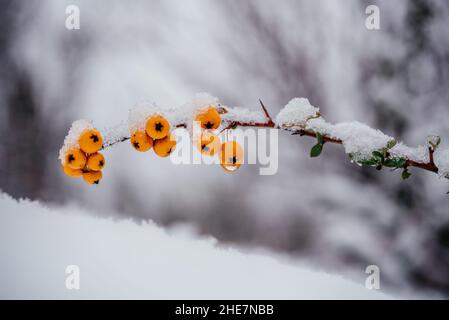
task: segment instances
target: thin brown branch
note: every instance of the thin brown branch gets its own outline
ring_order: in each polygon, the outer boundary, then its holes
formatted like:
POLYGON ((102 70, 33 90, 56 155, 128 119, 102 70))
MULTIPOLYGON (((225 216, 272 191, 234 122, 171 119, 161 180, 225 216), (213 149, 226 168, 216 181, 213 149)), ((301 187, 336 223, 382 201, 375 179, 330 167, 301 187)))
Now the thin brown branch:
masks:
POLYGON ((411 166, 411 167, 415 167, 429 171, 436 173, 439 171, 435 164, 431 163, 422 163, 411 160, 407 160, 406 167, 411 166))
POLYGON ((428 151, 429 149, 429 162, 433 164, 434 164, 434 148, 430 146, 429 145, 428 151))
MULTIPOLYGON (((295 129, 277 126, 268 112, 265 106, 261 100, 259 100, 264 113, 267 119, 267 122, 254 122, 232 121, 227 124, 220 132, 221 133, 227 130, 239 127, 248 127, 271 128, 282 130, 289 131, 294 135, 306 136, 315 138, 317 137, 316 133, 310 130, 300 129, 299 130, 295 129)), ((409 167, 414 167, 435 173, 438 173, 439 169, 434 162, 434 148, 429 146, 429 162, 427 163, 418 162, 413 160, 407 159, 403 169, 407 169, 409 167)), ((325 135, 322 135, 323 141, 325 142, 342 145, 342 140, 325 135)), ((130 137, 124 137, 120 139, 109 143, 104 144, 102 149, 105 149, 118 143, 126 141, 130 139, 130 137)), ((175 125, 176 128, 187 128, 187 123, 180 123, 175 125)), ((225 107, 220 106, 219 113, 222 114, 228 113, 225 107)))
MULTIPOLYGON (((306 130, 296 130, 292 132, 292 135, 296 135, 312 137, 316 138, 317 137, 315 132, 306 130)), ((342 140, 333 138, 325 135, 323 135, 323 140, 324 142, 328 142, 336 144, 342 144, 342 140)), ((288 130, 287 128, 286 130, 288 130)))
POLYGON ((435 151, 433 147, 429 146, 428 150, 429 152, 429 161, 428 163, 424 163, 416 162, 411 160, 407 160, 406 165, 406 167, 411 166, 430 171, 436 173, 440 172, 439 171, 438 167, 435 165, 434 160, 434 151, 435 151))
MULTIPOLYGON (((429 171, 436 173, 438 173, 438 168, 435 164, 433 158, 434 149, 430 147, 429 148, 429 159, 430 159, 428 163, 422 163, 407 159, 406 163, 405 168, 410 167, 414 167, 429 171)), ((316 133, 311 131, 303 130, 299 130, 292 133, 295 135, 296 134, 302 136, 316 137, 316 133)), ((342 141, 340 139, 336 139, 323 135, 323 141, 328 142, 336 144, 342 144, 342 141)))
POLYGON ((130 139, 130 138, 128 135, 127 137, 123 137, 120 139, 115 141, 109 142, 104 143, 101 149, 99 150, 103 150, 109 147, 111 147, 119 143, 125 142, 126 141, 130 139))

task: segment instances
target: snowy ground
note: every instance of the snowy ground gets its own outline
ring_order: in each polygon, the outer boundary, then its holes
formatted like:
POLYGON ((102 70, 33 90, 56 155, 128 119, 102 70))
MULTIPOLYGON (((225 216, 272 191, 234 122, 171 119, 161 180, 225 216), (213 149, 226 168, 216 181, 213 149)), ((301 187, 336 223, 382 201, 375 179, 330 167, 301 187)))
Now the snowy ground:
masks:
POLYGON ((129 221, 116 221, 96 217, 90 212, 74 207, 48 208, 36 202, 18 201, 0 193, 0 298, 51 298, 72 299, 85 298, 200 299, 204 298, 261 299, 282 299, 335 298, 376 299, 389 297, 380 292, 367 290, 363 283, 359 284, 337 276, 309 270, 280 257, 239 252, 238 250, 218 248, 214 240, 198 239, 184 233, 168 234, 159 227, 149 223, 139 225, 129 221), (68 290, 65 285, 66 277, 65 268, 69 265, 78 265, 80 269, 80 290, 68 290))

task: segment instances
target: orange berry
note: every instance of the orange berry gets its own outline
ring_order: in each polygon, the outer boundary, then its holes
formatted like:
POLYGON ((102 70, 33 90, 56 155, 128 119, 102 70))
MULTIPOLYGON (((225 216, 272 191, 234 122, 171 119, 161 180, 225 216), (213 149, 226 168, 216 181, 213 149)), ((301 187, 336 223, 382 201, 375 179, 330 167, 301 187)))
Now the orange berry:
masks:
POLYGON ((237 167, 237 170, 243 162, 243 149, 240 145, 240 144, 235 141, 230 141, 222 144, 221 151, 221 164, 223 168, 223 166, 230 167, 237 167))
POLYGON ((83 175, 83 171, 80 169, 73 169, 66 164, 66 165, 63 166, 63 170, 64 172, 67 176, 75 178, 80 177, 83 175))
POLYGON ((88 129, 90 130, 85 130, 81 135, 79 139, 79 143, 81 150, 88 154, 95 153, 101 149, 103 144, 103 139, 99 131, 95 129, 88 129))
POLYGON ((131 136, 130 140, 132 145, 137 151, 144 152, 150 150, 153 145, 153 139, 148 136, 145 132, 139 131, 135 131, 131 136))
POLYGON ((168 157, 175 148, 176 146, 176 142, 175 138, 171 135, 170 136, 160 139, 154 141, 154 150, 157 155, 161 157, 168 157))
POLYGON ((102 170, 104 168, 105 164, 105 157, 100 153, 96 153, 89 156, 87 162, 87 166, 89 170, 98 171, 102 170))
POLYGON ((238 170, 241 166, 240 164, 234 165, 227 165, 222 163, 220 164, 223 169, 228 172, 234 172, 238 170))
POLYGON ((90 171, 83 173, 83 178, 86 183, 91 184, 99 184, 99 183, 102 178, 102 172, 100 171, 90 171))
POLYGON ((155 115, 151 117, 147 120, 146 127, 146 132, 148 136, 154 139, 161 139, 167 137, 169 133, 170 129, 170 125, 168 121, 163 117, 159 115, 155 115))
POLYGON ((207 108, 199 111, 195 117, 195 121, 199 121, 203 129, 216 129, 220 126, 221 122, 221 117, 214 105, 207 108))
POLYGON ((197 148, 201 153, 209 156, 213 156, 219 152, 220 152, 221 148, 221 143, 220 138, 216 135, 212 133, 207 131, 203 131, 200 136, 196 139, 195 143, 197 148))
POLYGON ((85 155, 81 150, 73 148, 68 151, 65 156, 65 164, 70 167, 70 168, 75 170, 78 169, 82 169, 85 167, 86 163, 87 160, 85 155))

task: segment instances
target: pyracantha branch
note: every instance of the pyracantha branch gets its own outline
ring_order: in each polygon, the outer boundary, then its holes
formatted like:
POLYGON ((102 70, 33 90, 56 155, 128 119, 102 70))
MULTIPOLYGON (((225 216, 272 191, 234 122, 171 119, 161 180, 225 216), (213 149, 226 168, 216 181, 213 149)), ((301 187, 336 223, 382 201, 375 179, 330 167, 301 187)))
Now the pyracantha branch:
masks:
MULTIPOLYGON (((266 119, 265 122, 252 121, 226 120, 222 121, 223 128, 220 133, 227 130, 234 129, 238 127, 249 127, 270 128, 288 131, 293 135, 305 136, 315 138, 319 140, 319 144, 324 145, 324 143, 343 144, 342 140, 337 138, 315 132, 313 130, 303 129, 297 129, 289 127, 280 126, 276 124, 261 100, 259 100, 261 107, 266 119)), ((428 149, 429 155, 429 162, 420 162, 409 159, 404 159, 404 161, 400 163, 400 167, 396 167, 403 169, 403 178, 408 178, 409 175, 408 170, 409 167, 414 167, 435 173, 439 173, 439 169, 434 162, 434 154, 436 147, 430 145, 428 149)), ((118 143, 126 141, 130 139, 130 136, 125 136, 110 142, 106 142, 103 146, 103 150, 118 143)), ((389 152, 386 150, 382 158, 382 162, 376 167, 381 168, 384 160, 388 160, 390 156, 389 152)), ((228 109, 222 105, 217 108, 220 114, 228 114, 228 109)), ((188 127, 186 123, 178 123, 173 125, 177 128, 186 128, 188 127)), ((321 116, 318 112, 317 117, 321 116)))

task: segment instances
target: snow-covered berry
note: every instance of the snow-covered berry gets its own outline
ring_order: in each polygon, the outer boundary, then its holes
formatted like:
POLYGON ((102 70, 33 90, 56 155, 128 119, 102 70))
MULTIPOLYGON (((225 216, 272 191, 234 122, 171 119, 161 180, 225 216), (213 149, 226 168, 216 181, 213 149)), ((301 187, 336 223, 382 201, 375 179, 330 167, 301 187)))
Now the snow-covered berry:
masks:
POLYGON ((80 135, 79 140, 79 144, 82 151, 89 154, 98 152, 102 147, 103 145, 103 139, 99 131, 95 129, 88 129, 90 130, 86 130, 80 135))
POLYGON ((210 106, 205 109, 201 110, 196 114, 195 121, 196 121, 200 122, 201 128, 206 129, 216 129, 220 126, 221 122, 221 118, 215 106, 210 106))
POLYGON ((146 132, 151 138, 156 139, 161 139, 167 137, 170 131, 170 125, 168 121, 163 116, 159 115, 154 115, 147 120, 146 127, 146 132))
POLYGON ((82 169, 85 167, 87 160, 85 154, 80 150, 75 148, 71 148, 66 154, 65 157, 65 165, 66 165, 72 169, 82 169))

